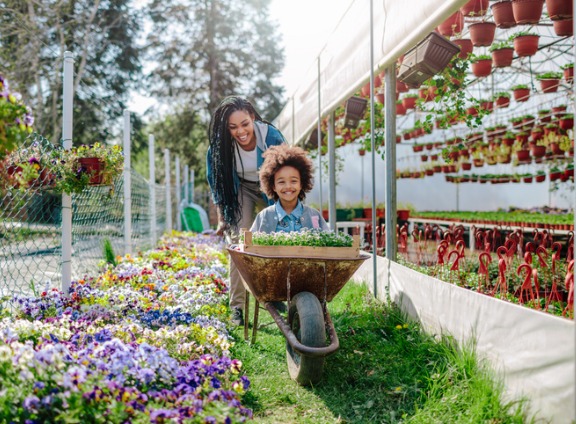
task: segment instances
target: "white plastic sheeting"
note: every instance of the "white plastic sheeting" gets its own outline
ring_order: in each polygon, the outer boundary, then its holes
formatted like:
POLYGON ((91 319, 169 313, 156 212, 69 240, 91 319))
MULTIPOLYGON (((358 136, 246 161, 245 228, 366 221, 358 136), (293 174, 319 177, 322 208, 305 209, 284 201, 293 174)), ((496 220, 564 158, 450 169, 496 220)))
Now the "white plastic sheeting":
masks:
MULTIPOLYGON (((511 399, 528 398, 530 407, 530 412, 553 423, 570 423, 576 418, 575 383, 575 322, 470 291, 425 275, 378 256, 377 288, 378 296, 383 302, 389 293, 392 301, 397 304, 411 317, 420 322, 425 330, 432 334, 451 334, 462 344, 474 339, 479 357, 486 358, 494 369, 503 377, 506 389, 505 395, 511 399)), ((353 278, 366 284, 369 288, 373 287, 373 273, 371 261, 366 261, 356 273, 353 278)))
MULTIPOLYGON (((324 48, 319 54, 320 70, 321 109, 323 117, 346 100, 363 84, 369 80, 370 68, 370 0, 354 0, 334 31, 324 48)), ((402 0, 372 0, 374 9, 373 31, 374 35, 374 69, 384 69, 395 63, 398 57, 415 45, 446 18, 464 4, 468 0, 402 0)), ((311 66, 300 87, 291 97, 285 107, 276 119, 275 123, 290 143, 296 143, 304 139, 315 126, 318 118, 318 66, 311 66)))

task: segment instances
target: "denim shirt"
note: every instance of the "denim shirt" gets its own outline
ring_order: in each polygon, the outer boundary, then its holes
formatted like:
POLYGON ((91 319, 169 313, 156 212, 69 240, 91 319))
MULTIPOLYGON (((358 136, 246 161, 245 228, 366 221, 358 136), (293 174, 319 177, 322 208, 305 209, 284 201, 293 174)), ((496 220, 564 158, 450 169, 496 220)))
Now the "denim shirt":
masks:
MULTIPOLYGON (((269 147, 282 144, 286 141, 279 130, 272 126, 260 121, 254 121, 254 132, 256 136, 257 162, 257 169, 259 170, 263 163, 263 159, 262 155, 269 147)), ((213 177, 214 179, 211 163, 212 152, 210 147, 206 155, 207 178, 210 188, 214 204, 220 203, 219 195, 214 190, 213 177)), ((234 190, 237 194, 239 189, 240 179, 235 169, 233 173, 234 185, 234 190)), ((273 203, 268 199, 264 193, 263 197, 269 205, 273 203)))
POLYGON ((299 199, 297 204, 293 211, 289 215, 283 208, 280 201, 277 201, 274 206, 278 220, 277 221, 276 232, 289 232, 298 231, 302 228, 302 224, 301 220, 303 212, 303 206, 299 199))
MULTIPOLYGON (((263 232, 268 233, 280 231, 289 231, 285 225, 280 229, 279 216, 276 206, 279 202, 262 210, 257 216, 250 230, 253 232, 263 232)), ((318 229, 322 231, 327 231, 330 229, 319 211, 299 203, 302 207, 299 219, 300 222, 298 230, 303 228, 318 229)), ((282 210, 284 214, 283 218, 286 219, 286 213, 282 210)))

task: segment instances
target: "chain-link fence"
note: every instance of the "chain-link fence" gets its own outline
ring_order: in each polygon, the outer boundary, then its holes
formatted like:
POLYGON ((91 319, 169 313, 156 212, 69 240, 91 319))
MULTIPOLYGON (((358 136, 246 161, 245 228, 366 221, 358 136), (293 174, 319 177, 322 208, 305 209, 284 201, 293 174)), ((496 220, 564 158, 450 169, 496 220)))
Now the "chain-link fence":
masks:
MULTIPOLYGON (((61 276, 62 228, 62 197, 41 184, 28 186, 24 189, 13 180, 0 187, 0 295, 4 296, 19 293, 43 290, 47 282, 50 287, 60 287, 61 276)), ((125 253, 124 197, 123 180, 119 177, 112 186, 91 187, 79 194, 72 195, 72 270, 74 278, 80 278, 86 273, 92 273, 104 258, 104 240, 109 240, 116 255, 125 253)), ((135 171, 131 171, 131 243, 132 251, 147 249, 152 246, 150 188, 149 182, 135 171)), ((166 186, 155 185, 156 211, 156 240, 166 230, 166 186)), ((176 202, 172 199, 173 223, 177 212, 176 202)), ((4 172, 3 179, 9 179, 9 172, 4 172)))

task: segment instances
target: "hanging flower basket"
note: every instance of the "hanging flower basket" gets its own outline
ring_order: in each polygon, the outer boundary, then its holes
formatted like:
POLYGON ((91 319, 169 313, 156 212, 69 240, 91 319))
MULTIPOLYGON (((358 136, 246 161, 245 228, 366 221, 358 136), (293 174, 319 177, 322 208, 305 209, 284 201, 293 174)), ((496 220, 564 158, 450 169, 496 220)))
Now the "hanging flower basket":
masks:
POLYGON ((553 28, 556 35, 559 36, 565 37, 566 36, 572 36, 573 34, 573 21, 574 20, 570 19, 569 20, 565 20, 553 21, 553 28))
POLYGON ((521 25, 529 24, 533 25, 538 23, 540 20, 544 3, 544 0, 512 0, 512 8, 515 20, 517 24, 523 24, 521 25))
POLYGON ((517 25, 514 16, 512 8, 512 2, 509 0, 501 1, 494 3, 489 7, 491 7, 494 20, 498 28, 504 29, 513 27, 517 25))
POLYGON ((533 56, 538 50, 539 35, 535 34, 528 34, 522 35, 515 36, 513 43, 516 54, 521 57, 533 56))
POLYGON ((508 96, 502 95, 497 95, 495 101, 496 107, 499 108, 507 108, 510 104, 510 98, 508 94, 508 96))
POLYGON ((491 22, 482 21, 469 24, 470 38, 472 43, 475 47, 484 46, 490 46, 494 40, 496 25, 495 23, 491 22))
POLYGON ((573 5, 571 1, 561 0, 546 0, 546 4, 547 12, 551 20, 556 21, 572 19, 573 15, 573 5))
POLYGON ((370 84, 369 82, 362 86, 361 91, 361 95, 366 98, 369 97, 370 93, 370 84))
POLYGON ((534 177, 536 182, 539 183, 544 182, 546 179, 546 175, 544 174, 538 174, 534 177))
POLYGON ((489 0, 469 0, 465 5, 460 8, 460 12, 461 12, 463 16, 468 16, 473 17, 484 16, 489 6, 489 0))
POLYGON ((514 88, 512 89, 514 98, 515 101, 520 102, 524 102, 528 100, 530 96, 530 88, 519 87, 518 88, 514 88))
POLYGON ((396 114, 401 116, 406 114, 406 110, 402 102, 403 101, 397 101, 396 104, 396 114))
POLYGON ((458 11, 452 15, 437 27, 438 32, 442 35, 450 37, 451 36, 461 33, 464 25, 464 18, 461 12, 458 11))
POLYGON ((414 109, 416 104, 417 97, 412 95, 408 95, 410 96, 407 96, 402 99, 402 103, 404 107, 406 110, 410 109, 414 109))
POLYGON ((472 53, 474 47, 471 40, 469 39, 454 39, 456 40, 452 40, 452 42, 460 47, 460 53, 458 54, 459 58, 464 59, 466 59, 470 53, 472 53))
POLYGON ((550 93, 557 92, 560 80, 561 79, 540 79, 540 83, 542 92, 545 93, 550 93))
POLYGON ((574 68, 572 63, 562 67, 563 73, 564 78, 567 83, 572 83, 573 81, 573 72, 574 68))
POLYGON ((571 114, 567 114, 560 118, 559 119, 559 127, 564 130, 572 129, 574 126, 574 122, 573 115, 571 114))
POLYGON ((499 68, 511 66, 513 60, 514 50, 511 46, 510 48, 505 48, 492 51, 492 60, 494 68, 499 68))
POLYGON ((531 151, 532 157, 536 158, 540 158, 545 156, 546 152, 546 146, 540 145, 536 145, 531 147, 531 151))
POLYGON ((480 59, 472 62, 471 66, 473 74, 477 77, 485 77, 491 74, 492 70, 492 59, 491 58, 487 59, 480 59))
POLYGON ((564 115, 565 111, 566 111, 567 107, 566 105, 560 105, 552 107, 552 111, 555 115, 558 118, 564 115))
POLYGON ((88 185, 101 185, 103 182, 103 173, 102 173, 104 165, 102 161, 98 158, 94 157, 86 157, 84 158, 79 158, 78 160, 79 164, 83 171, 89 175, 88 185))
POLYGON ((354 128, 358 127, 359 123, 363 116, 365 112, 367 104, 367 100, 359 97, 350 97, 346 102, 345 112, 344 117, 344 127, 349 128, 354 128))
POLYGON ((396 83, 396 92, 399 93, 409 92, 409 87, 404 83, 401 81, 397 80, 396 83))

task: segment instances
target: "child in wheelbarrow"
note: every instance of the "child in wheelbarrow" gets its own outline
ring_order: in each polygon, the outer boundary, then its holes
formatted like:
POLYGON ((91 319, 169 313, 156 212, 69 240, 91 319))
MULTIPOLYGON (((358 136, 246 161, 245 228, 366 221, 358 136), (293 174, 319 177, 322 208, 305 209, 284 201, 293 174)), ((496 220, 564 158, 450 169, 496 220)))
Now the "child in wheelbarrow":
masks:
MULTIPOLYGON (((263 153, 264 162, 260 169, 259 177, 261 189, 269 198, 275 200, 274 204, 262 210, 256 217, 250 231, 255 232, 286 232, 299 231, 304 228, 315 229, 322 231, 328 231, 329 227, 319 211, 303 204, 302 202, 313 187, 313 163, 304 150, 300 147, 283 144, 271 147, 263 153)), ((281 312, 286 312, 286 305, 282 302, 275 302, 276 308, 281 312)))

